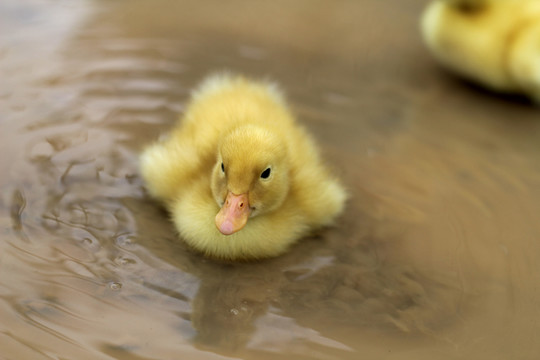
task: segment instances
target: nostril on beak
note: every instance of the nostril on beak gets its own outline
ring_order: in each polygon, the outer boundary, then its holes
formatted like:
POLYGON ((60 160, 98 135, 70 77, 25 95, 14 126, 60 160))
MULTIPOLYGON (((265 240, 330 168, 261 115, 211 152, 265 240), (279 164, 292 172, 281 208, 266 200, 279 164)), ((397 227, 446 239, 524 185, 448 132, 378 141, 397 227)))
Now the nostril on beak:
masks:
POLYGON ((245 203, 241 202, 240 201, 239 208, 243 208, 244 204, 245 203))

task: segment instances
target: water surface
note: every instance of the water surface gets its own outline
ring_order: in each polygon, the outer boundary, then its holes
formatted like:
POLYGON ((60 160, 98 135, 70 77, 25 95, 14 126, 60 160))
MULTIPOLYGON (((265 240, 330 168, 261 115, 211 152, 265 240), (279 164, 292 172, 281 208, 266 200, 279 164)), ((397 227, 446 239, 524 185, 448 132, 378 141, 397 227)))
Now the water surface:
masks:
POLYGON ((426 1, 298 1, 292 2, 204 1, 7 1, 0 4, 0 191, 0 359, 270 359, 281 358, 308 359, 535 359, 540 353, 540 261, 540 125, 539 110, 520 99, 499 97, 464 83, 438 68, 420 42, 417 20, 426 1), (171 127, 183 110, 191 88, 206 74, 217 69, 230 69, 253 76, 273 78, 282 85, 299 120, 314 134, 325 157, 352 193, 347 209, 336 225, 302 241, 282 257, 254 263, 228 264, 209 260, 189 250, 177 237, 165 211, 147 196, 137 168, 137 153, 171 127))

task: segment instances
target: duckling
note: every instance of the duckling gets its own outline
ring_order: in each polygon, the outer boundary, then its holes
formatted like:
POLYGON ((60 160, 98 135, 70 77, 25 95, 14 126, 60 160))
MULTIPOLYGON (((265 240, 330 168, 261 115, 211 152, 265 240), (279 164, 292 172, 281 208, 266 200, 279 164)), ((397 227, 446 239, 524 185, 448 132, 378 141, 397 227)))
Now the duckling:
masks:
POLYGON ((147 147, 142 153, 140 159, 141 173, 150 194, 166 206, 182 239, 193 248, 210 257, 232 260, 271 257, 284 253, 294 242, 314 229, 332 224, 333 220, 342 212, 347 195, 342 185, 323 164, 314 142, 305 130, 297 124, 279 88, 273 83, 251 80, 239 75, 222 73, 207 77, 193 93, 183 117, 166 138, 147 147))
POLYGON ((423 14, 421 26, 424 39, 428 47, 439 61, 448 68, 495 91, 522 93, 540 103, 540 0, 439 0, 431 3, 423 14))

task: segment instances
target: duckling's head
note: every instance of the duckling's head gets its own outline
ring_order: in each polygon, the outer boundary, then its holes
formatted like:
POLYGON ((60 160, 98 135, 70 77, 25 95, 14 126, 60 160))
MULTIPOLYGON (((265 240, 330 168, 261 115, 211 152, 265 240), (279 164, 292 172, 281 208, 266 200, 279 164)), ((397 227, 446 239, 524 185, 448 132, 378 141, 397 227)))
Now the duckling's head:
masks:
POLYGON ((221 209, 216 216, 216 225, 220 232, 226 235, 232 234, 242 229, 251 217, 259 216, 277 209, 284 203, 289 191, 289 176, 288 151, 283 141, 274 133, 264 128, 252 125, 247 125, 235 129, 223 137, 218 148, 217 160, 212 173, 211 187, 214 198, 221 209))

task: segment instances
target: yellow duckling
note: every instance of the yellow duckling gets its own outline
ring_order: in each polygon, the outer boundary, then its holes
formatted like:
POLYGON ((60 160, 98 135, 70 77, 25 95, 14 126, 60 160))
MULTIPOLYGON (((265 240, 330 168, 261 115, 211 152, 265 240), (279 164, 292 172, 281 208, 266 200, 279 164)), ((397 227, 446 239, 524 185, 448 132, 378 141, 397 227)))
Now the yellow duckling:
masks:
POLYGON ((145 149, 141 156, 141 171, 150 194, 165 203, 182 238, 192 247, 209 256, 226 259, 251 259, 280 255, 293 243, 314 228, 331 224, 334 218, 343 210, 346 194, 340 184, 323 165, 312 139, 295 121, 276 85, 269 83, 252 81, 240 76, 220 74, 208 77, 194 92, 181 122, 173 129, 168 138, 145 149))
POLYGON ((436 58, 444 65, 462 75, 483 84, 493 90, 505 92, 521 92, 540 102, 540 0, 440 0, 430 3, 422 18, 422 32, 426 43, 436 58))

